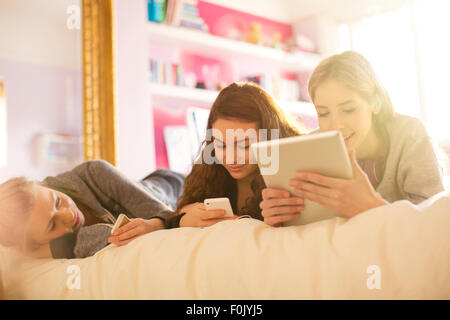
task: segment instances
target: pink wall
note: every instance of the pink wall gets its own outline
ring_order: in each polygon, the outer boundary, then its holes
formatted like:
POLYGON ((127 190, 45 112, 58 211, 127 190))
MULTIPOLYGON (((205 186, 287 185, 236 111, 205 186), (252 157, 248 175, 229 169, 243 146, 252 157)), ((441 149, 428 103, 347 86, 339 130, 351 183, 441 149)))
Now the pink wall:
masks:
POLYGON ((147 18, 146 0, 132 1, 115 0, 114 5, 115 10, 116 76, 117 109, 116 113, 117 165, 118 169, 131 178, 136 179, 142 178, 155 168, 155 159, 153 135, 153 122, 151 104, 151 97, 148 87, 148 69, 149 61, 147 41, 148 37, 146 30, 147 18))
POLYGON ((288 24, 279 22, 228 8, 204 1, 199 1, 198 6, 199 13, 209 27, 209 31, 211 34, 220 36, 227 37, 231 28, 232 28, 244 35, 246 35, 250 25, 253 22, 257 22, 261 24, 264 38, 271 40, 275 32, 280 32, 283 40, 292 35, 292 27, 288 24))
POLYGON ((0 181, 16 176, 23 175, 38 179, 69 169, 64 167, 54 168, 37 166, 36 159, 36 153, 35 136, 39 133, 55 133, 82 134, 82 104, 81 71, 67 68, 62 68, 12 61, 0 60, 0 75, 4 80, 6 89, 8 133, 8 160, 6 168, 0 168, 0 181))

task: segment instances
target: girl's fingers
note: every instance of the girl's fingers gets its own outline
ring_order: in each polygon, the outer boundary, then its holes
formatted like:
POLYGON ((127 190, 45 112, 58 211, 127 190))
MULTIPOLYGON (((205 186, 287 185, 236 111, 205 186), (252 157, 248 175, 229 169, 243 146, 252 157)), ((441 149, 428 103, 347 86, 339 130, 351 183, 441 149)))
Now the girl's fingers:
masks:
POLYGON ((143 225, 139 225, 134 228, 123 233, 117 236, 118 240, 121 241, 133 238, 134 237, 141 235, 145 233, 145 228, 143 225))
POLYGON ((287 206, 283 207, 276 207, 263 210, 261 213, 264 218, 267 218, 280 215, 288 215, 297 214, 302 211, 304 210, 304 206, 287 206))
POLYGON ((291 180, 291 182, 296 181, 296 179, 306 182, 311 182, 325 187, 332 188, 339 188, 345 180, 341 179, 333 178, 314 173, 308 172, 302 172, 298 171, 297 173, 296 171, 296 178, 291 180))
POLYGON ((203 214, 202 215, 202 220, 206 220, 213 219, 221 217, 226 214, 226 211, 221 209, 216 209, 218 210, 205 210, 203 214))
POLYGON ((268 209, 273 207, 284 206, 296 206, 303 205, 305 201, 301 198, 297 197, 290 197, 288 198, 281 198, 265 200, 260 203, 260 208, 264 210, 264 209, 268 209))
POLYGON ((339 199, 343 193, 338 189, 329 188, 318 185, 312 183, 304 182, 303 182, 298 185, 298 187, 293 190, 293 193, 300 196, 302 191, 306 191, 320 195, 326 197, 334 199, 339 199))
POLYGON ((136 238, 131 238, 133 239, 130 239, 118 242, 116 245, 118 246, 122 246, 127 244, 136 238))
POLYGON ((277 198, 286 198, 290 197, 290 193, 288 191, 280 189, 276 189, 266 188, 262 190, 262 196, 264 200, 268 199, 277 198))
POLYGON ((332 209, 337 212, 340 210, 338 210, 340 202, 338 200, 318 194, 307 191, 300 191, 301 193, 305 198, 332 209))
POLYGON ((115 230, 116 231, 112 234, 115 236, 117 236, 132 229, 136 227, 136 225, 140 224, 142 222, 138 220, 140 219, 131 219, 128 223, 115 230))

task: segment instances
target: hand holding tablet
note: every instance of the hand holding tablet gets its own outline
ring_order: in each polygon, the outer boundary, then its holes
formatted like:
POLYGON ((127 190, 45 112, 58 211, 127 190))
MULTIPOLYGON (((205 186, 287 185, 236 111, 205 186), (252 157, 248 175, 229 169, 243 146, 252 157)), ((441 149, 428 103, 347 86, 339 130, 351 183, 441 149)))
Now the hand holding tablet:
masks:
POLYGON ((297 195, 326 207, 341 215, 349 218, 370 209, 388 204, 379 193, 377 193, 365 173, 358 164, 356 158, 355 151, 350 151, 350 160, 354 174, 353 179, 340 179, 324 176, 316 173, 306 172, 296 172, 296 178, 291 180, 290 184, 294 189, 294 194, 297 195))
POLYGON ((303 211, 293 220, 285 222, 285 225, 294 225, 305 224, 337 216, 339 215, 329 208, 308 199, 302 200, 292 196, 299 195, 294 192, 294 187, 289 183, 296 175, 298 171, 313 172, 330 177, 342 179, 352 179, 353 171, 341 133, 337 131, 318 133, 308 135, 261 142, 252 145, 251 149, 258 162, 262 176, 269 190, 265 189, 265 200, 271 197, 277 198, 278 206, 286 206, 284 214, 303 211), (274 194, 275 190, 270 189, 274 189, 289 191, 283 196, 274 194))

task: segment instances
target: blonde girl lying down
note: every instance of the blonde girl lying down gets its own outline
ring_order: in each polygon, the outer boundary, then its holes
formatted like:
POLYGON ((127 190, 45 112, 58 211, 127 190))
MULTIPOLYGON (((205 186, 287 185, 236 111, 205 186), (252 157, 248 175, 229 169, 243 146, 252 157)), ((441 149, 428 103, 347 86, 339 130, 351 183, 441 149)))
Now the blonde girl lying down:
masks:
POLYGON ((109 244, 124 245, 141 235, 157 230, 172 227, 173 212, 169 206, 158 199, 157 195, 172 194, 176 201, 178 194, 173 194, 174 190, 181 190, 184 177, 166 170, 158 170, 147 178, 145 187, 132 182, 106 161, 99 160, 85 162, 69 171, 53 177, 48 177, 41 182, 22 178, 11 179, 0 185, 0 244, 4 246, 15 247, 27 255, 37 258, 83 258, 92 255, 109 244), (127 215, 132 220, 119 229, 111 236, 111 227, 120 213, 127 215))

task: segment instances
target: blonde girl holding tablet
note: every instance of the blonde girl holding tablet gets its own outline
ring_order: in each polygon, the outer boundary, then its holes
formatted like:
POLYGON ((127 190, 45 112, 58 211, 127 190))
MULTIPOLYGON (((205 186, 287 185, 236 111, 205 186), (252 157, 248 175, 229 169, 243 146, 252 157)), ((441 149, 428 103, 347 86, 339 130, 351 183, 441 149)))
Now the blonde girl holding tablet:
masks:
MULTIPOLYGON (((351 217, 372 208, 384 205, 397 200, 405 199, 417 204, 433 195, 445 190, 444 177, 445 171, 440 164, 436 150, 423 124, 419 119, 395 113, 388 93, 377 77, 369 62, 360 53, 348 51, 341 54, 334 55, 322 61, 311 75, 308 86, 309 94, 315 106, 319 122, 320 131, 339 130, 342 134, 352 161, 354 176, 351 180, 336 179, 309 172, 297 172, 290 182, 296 196, 317 202, 344 216, 351 217)), ((286 213, 290 196, 285 190, 263 189, 263 200, 260 205, 265 222, 275 226, 295 218, 292 213, 286 213)))

